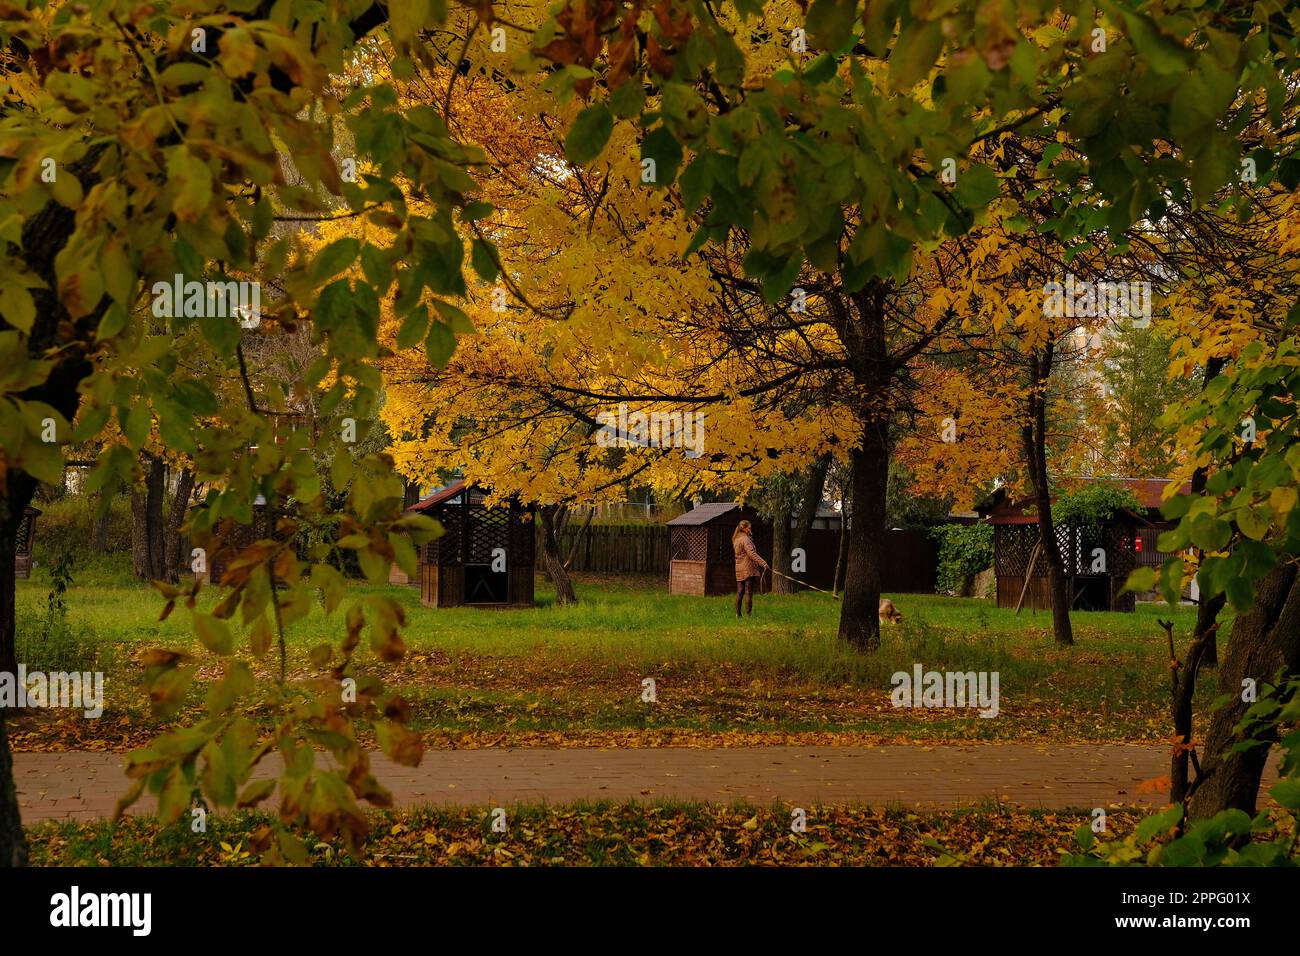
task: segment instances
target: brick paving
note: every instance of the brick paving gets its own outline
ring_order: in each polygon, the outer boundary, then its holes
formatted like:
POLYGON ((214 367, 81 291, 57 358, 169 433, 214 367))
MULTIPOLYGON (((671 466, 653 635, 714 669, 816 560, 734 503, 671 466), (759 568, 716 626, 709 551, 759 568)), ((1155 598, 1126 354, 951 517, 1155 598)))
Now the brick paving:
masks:
MULTIPOLYGON (((674 799, 729 803, 862 804, 877 806, 952 807, 995 798, 1025 807, 1054 808, 1164 803, 1164 791, 1139 792, 1138 783, 1168 774, 1169 752, 1165 746, 1000 744, 961 746, 806 747, 589 749, 525 748, 427 751, 418 769, 398 766, 377 753, 371 756, 376 777, 393 791, 396 805, 508 805, 512 803, 674 799)), ((119 755, 87 752, 15 753, 14 765, 23 819, 27 824, 50 818, 86 820, 109 817, 127 785, 119 755)), ((259 768, 258 777, 279 770, 273 754, 259 768)), ((132 811, 150 813, 156 804, 146 797, 132 811)), ((1271 764, 1263 786, 1276 780, 1276 769, 1271 764)))

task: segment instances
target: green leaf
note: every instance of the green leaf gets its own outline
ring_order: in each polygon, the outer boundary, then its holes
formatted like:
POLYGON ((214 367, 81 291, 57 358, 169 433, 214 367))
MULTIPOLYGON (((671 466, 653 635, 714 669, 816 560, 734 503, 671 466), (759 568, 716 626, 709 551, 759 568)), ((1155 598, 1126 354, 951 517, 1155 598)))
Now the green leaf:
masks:
POLYGON ((929 22, 915 21, 904 28, 888 60, 890 81, 896 88, 909 88, 927 77, 938 57, 943 45, 942 25, 937 21, 929 22))
POLYGON ((394 3, 388 13, 390 31, 394 40, 404 42, 414 40, 420 30, 426 26, 432 17, 433 6, 430 0, 402 0, 402 2, 394 3))
POLYGON ((230 655, 234 648, 234 641, 233 636, 226 622, 212 615, 195 612, 194 617, 194 622, 196 633, 201 643, 212 652, 224 656, 230 655))
POLYGON ((654 161, 654 180, 649 184, 658 187, 666 187, 673 184, 683 157, 681 146, 670 130, 661 125, 648 133, 643 139, 641 151, 642 160, 650 159, 654 161))
POLYGON ((192 223, 197 222, 206 211, 213 194, 213 178, 207 164, 185 146, 173 147, 167 160, 167 181, 173 192, 171 208, 180 221, 192 223))
POLYGON ((437 369, 445 368, 456 348, 456 337, 449 325, 435 320, 431 325, 426 340, 426 350, 430 364, 437 369))
POLYGON ((20 285, 4 281, 0 286, 0 314, 14 327, 25 333, 30 333, 35 319, 35 304, 28 290, 20 285))
POLYGON ((1162 597, 1170 604, 1177 604, 1180 598, 1183 564, 1183 560, 1179 557, 1171 557, 1164 562, 1161 570, 1159 588, 1162 597))
POLYGON ((819 48, 826 50, 835 50, 841 47, 848 39, 852 31, 857 12, 857 0, 814 0, 806 18, 805 25, 810 37, 819 48))
POLYGON ((994 170, 987 165, 976 164, 967 169, 958 173, 954 192, 959 202, 968 209, 982 209, 1000 194, 1000 182, 994 170))
POLYGON ((1226 547, 1232 535, 1232 527, 1228 522, 1207 514, 1199 514, 1191 521, 1191 541, 1197 547, 1207 551, 1218 551, 1226 547))
POLYGON ((1157 574, 1156 569, 1149 567, 1140 567, 1130 573, 1122 591, 1139 593, 1153 590, 1156 584, 1157 574))
POLYGON ((427 308, 422 306, 411 311, 402 322, 396 337, 396 344, 399 350, 411 349, 425 339, 428 329, 429 318, 427 308))
POLYGON ((1134 47, 1141 58, 1155 73, 1172 75, 1184 72, 1189 68, 1191 55, 1181 43, 1162 32, 1149 17, 1137 12, 1121 11, 1134 47))
POLYGON ((1184 807, 1180 804, 1175 804, 1165 810, 1145 819, 1138 825, 1135 835, 1135 839, 1138 844, 1142 844, 1174 827, 1182 818, 1184 807))
POLYGON ((352 265, 361 249, 361 241, 352 237, 345 237, 332 242, 317 254, 312 263, 311 272, 313 281, 318 283, 332 278, 352 265))
POLYGON ((134 449, 138 449, 142 447, 149 437, 152 423, 152 416, 150 407, 146 402, 140 401, 131 406, 127 412, 123 428, 124 434, 130 446, 134 449))
POLYGON ((564 140, 566 154, 570 161, 576 165, 585 165, 601 154, 612 132, 614 118, 608 107, 603 102, 589 106, 580 113, 564 140))
POLYGON ((640 80, 636 76, 627 80, 612 93, 609 100, 609 105, 614 115, 623 119, 629 119, 639 115, 644 108, 646 99, 644 89, 640 80))
POLYGON ((237 808, 244 808, 253 807, 274 793, 277 781, 273 778, 267 778, 249 783, 239 795, 237 803, 237 808))
POLYGON ((434 300, 434 306, 437 311, 448 324, 455 334, 473 334, 476 330, 471 319, 465 312, 448 302, 441 300, 434 300))
POLYGON ((1272 787, 1269 792, 1279 805, 1294 811, 1300 810, 1300 779, 1290 778, 1281 781, 1272 787))
POLYGON ((476 274, 486 282, 493 282, 499 273, 495 258, 491 247, 484 239, 475 238, 471 248, 471 264, 476 274))

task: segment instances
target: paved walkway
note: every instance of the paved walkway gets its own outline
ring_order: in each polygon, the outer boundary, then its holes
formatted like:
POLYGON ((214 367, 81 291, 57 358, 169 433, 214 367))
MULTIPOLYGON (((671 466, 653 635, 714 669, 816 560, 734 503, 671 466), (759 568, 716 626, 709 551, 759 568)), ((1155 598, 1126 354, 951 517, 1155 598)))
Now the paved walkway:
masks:
MULTIPOLYGON (((591 749, 528 749, 428 750, 418 768, 401 767, 374 753, 371 764, 378 779, 392 790, 396 805, 508 805, 519 802, 568 802, 580 800, 673 799, 764 804, 780 801, 796 804, 835 803, 948 807, 994 798, 1029 807, 1054 808, 1164 803, 1164 790, 1138 787, 1140 782, 1168 774, 1169 752, 1165 746, 1000 744, 963 746, 808 747, 591 749)), ((118 797, 128 788, 119 755, 85 752, 14 754, 15 774, 24 821, 110 818, 118 797)), ((278 771, 278 762, 268 758, 259 769, 258 777, 278 771)), ((133 812, 153 812, 152 798, 139 801, 133 812)), ((1277 777, 1270 765, 1265 788, 1277 777)))

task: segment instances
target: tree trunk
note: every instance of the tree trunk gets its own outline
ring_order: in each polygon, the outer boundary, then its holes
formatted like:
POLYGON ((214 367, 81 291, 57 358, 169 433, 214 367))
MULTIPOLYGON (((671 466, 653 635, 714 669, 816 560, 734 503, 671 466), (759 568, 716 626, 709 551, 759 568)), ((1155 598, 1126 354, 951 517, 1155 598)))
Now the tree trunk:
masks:
MULTIPOLYGON (((15 554, 18 528, 24 508, 31 499, 36 482, 20 472, 11 472, 8 483, 9 496, 0 499, 0 671, 17 676, 15 609, 15 554)), ((5 723, 5 709, 0 706, 0 866, 24 866, 27 861, 27 848, 22 826, 5 723)))
MULTIPOLYGON (((1213 626, 1224 603, 1224 599, 1221 595, 1212 609, 1212 614, 1206 615, 1206 602, 1202 601, 1198 607, 1198 618, 1196 634, 1200 635, 1208 632, 1205 649, 1200 665, 1207 668, 1214 668, 1218 666, 1217 631, 1213 626)), ((1211 357, 1206 364, 1202 381, 1202 393, 1222 371, 1226 361, 1220 357, 1211 357)), ((1201 467, 1194 471, 1191 483, 1191 492, 1194 497, 1202 495, 1209 476, 1208 468, 1201 467)), ((1196 549, 1198 559, 1203 555, 1203 551, 1196 549)), ((1184 767, 1184 779, 1187 774, 1184 767)))
POLYGON ((829 454, 824 454, 815 461, 808 471, 804 483, 798 511, 790 537, 790 550, 806 549, 808 535, 815 520, 824 490, 825 482, 831 459, 829 454))
POLYGON ((567 506, 545 505, 539 511, 543 529, 541 555, 543 568, 554 584, 556 591, 557 604, 562 606, 576 604, 578 600, 569 575, 560 552, 560 539, 567 514, 567 506))
POLYGON ((1201 602, 1198 606, 1197 621, 1186 660, 1176 673, 1177 679, 1174 687, 1172 711, 1176 745, 1171 759, 1170 790, 1170 803, 1181 803, 1188 797, 1191 748, 1193 737, 1194 703, 1196 683, 1201 668, 1212 666, 1210 656, 1216 644, 1217 618, 1225 602, 1224 596, 1220 595, 1201 602))
POLYGON ((17 536, 23 507, 13 508, 6 499, 0 499, 0 591, 3 595, 3 600, 0 604, 0 672, 17 675, 16 645, 15 590, 16 550, 17 536))
POLYGON ((149 576, 149 567, 147 521, 147 495, 145 491, 133 488, 130 497, 132 523, 131 536, 132 564, 134 575, 141 580, 147 580, 149 576))
POLYGON ((28 852, 22 825, 13 772, 12 759, 7 737, 5 709, 0 707, 0 867, 26 866, 28 852))
POLYGON ((419 499, 420 483, 407 480, 404 482, 403 509, 408 508, 417 503, 419 499))
POLYGON ((888 431, 885 423, 870 423, 864 432, 861 445, 851 452, 853 519, 848 535, 848 556, 838 637, 859 649, 870 651, 878 649, 880 642, 879 614, 881 554, 886 526, 886 493, 889 465, 888 431))
POLYGON ((772 568, 776 572, 772 576, 772 594, 795 594, 799 588, 795 581, 790 580, 792 573, 791 513, 794 507, 793 495, 788 489, 784 476, 777 479, 772 511, 773 537, 772 568))
POLYGON ((165 464, 161 458, 145 454, 147 464, 144 490, 132 490, 132 542, 133 564, 135 575, 142 580, 163 580, 166 575, 163 523, 163 510, 166 469, 165 464))
MULTIPOLYGON (((55 260, 76 228, 76 212, 52 201, 23 224, 20 247, 28 268, 45 283, 31 291, 36 317, 27 340, 28 355, 33 358, 62 355, 43 382, 19 394, 24 401, 43 401, 57 409, 69 423, 75 418, 81 399, 79 384, 93 371, 86 357, 92 351, 88 348, 66 348, 74 342, 89 343, 105 309, 106 297, 82 318, 72 321, 59 296, 55 260)), ((12 467, 3 475, 4 493, 0 498, 0 670, 16 668, 14 556, 17 528, 37 486, 36 479, 12 467)), ((27 858, 3 717, 0 713, 0 866, 25 865, 27 858)), ((87 190, 99 179, 94 169, 105 146, 95 146, 72 168, 87 190)))
POLYGON ((595 516, 595 507, 588 508, 581 528, 574 538, 568 554, 564 560, 563 565, 566 570, 572 569, 574 561, 595 516))
POLYGON ((178 584, 183 558, 181 551, 182 541, 179 529, 183 524, 187 514, 194 487, 194 473, 186 467, 179 475, 175 497, 165 523, 163 535, 164 539, 165 567, 166 579, 169 583, 178 584))
MULTIPOLYGON (((1037 510, 1043 555, 1048 567, 1054 639, 1060 647, 1074 644, 1070 616, 1072 596, 1065 572, 1063 559, 1052 522, 1050 489, 1046 464, 1046 389, 1051 367, 1052 347, 1050 342, 1042 352, 1035 355, 1031 361, 1033 383, 1028 400, 1029 422, 1022 427, 1022 437, 1037 510)), ((1026 580, 1032 575, 1032 566, 1026 568, 1026 580)))
POLYGON ((102 515, 97 515, 94 519, 91 547, 94 552, 100 554, 105 554, 108 550, 108 535, 111 518, 111 508, 107 507, 102 515))
POLYGON ((1243 738, 1234 729, 1251 704, 1242 700, 1243 682, 1249 677, 1259 686, 1276 680, 1280 671, 1284 678, 1300 673, 1300 579, 1294 557, 1284 555, 1272 571, 1257 583, 1255 603, 1249 611, 1236 619, 1220 663, 1217 690, 1230 701, 1212 714, 1206 736, 1200 779, 1192 784, 1190 799, 1190 817, 1200 819, 1234 807, 1252 816, 1256 813, 1259 787, 1276 732, 1254 735, 1267 742, 1235 755, 1231 748, 1243 738))

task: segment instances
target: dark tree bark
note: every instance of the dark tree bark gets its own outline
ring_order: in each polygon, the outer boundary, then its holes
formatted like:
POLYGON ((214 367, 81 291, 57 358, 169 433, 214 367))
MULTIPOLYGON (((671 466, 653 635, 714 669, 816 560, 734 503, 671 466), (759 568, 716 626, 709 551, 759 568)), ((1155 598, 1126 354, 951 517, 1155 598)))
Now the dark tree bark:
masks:
POLYGON ((806 546, 808 534, 811 529, 824 493, 825 483, 831 459, 830 454, 824 454, 815 461, 808 471, 804 484, 799 509, 792 532, 791 543, 792 548, 801 548, 806 546))
MULTIPOLYGON (((35 358, 57 353, 60 357, 43 383, 20 394, 26 401, 43 401, 57 409, 69 423, 74 419, 80 403, 79 383, 92 372, 85 356, 103 312, 102 305, 74 323, 60 301, 54 261, 75 229, 75 212, 51 201, 38 213, 24 222, 21 247, 27 267, 46 284, 30 291, 35 305, 35 319, 27 341, 29 355, 35 358)), ((25 507, 31 502, 38 482, 28 474, 12 468, 5 473, 0 511, 0 670, 16 670, 15 595, 14 559, 17 530, 25 507)), ((6 735, 0 722, 0 866, 25 864, 27 857, 6 735)), ((97 146, 73 169, 86 189, 98 179, 92 169, 103 149, 97 146)))
POLYGON ((180 529, 187 515, 194 488, 194 473, 186 467, 181 472, 178 479, 176 492, 163 529, 166 580, 170 583, 178 583, 184 559, 180 529))
POLYGON ((1200 776, 1191 787, 1189 810, 1191 818, 1206 818, 1233 807, 1253 816, 1256 812, 1260 782, 1276 733, 1255 735, 1268 743, 1234 754, 1231 747, 1241 738, 1234 728, 1251 704, 1242 700, 1243 680, 1251 678, 1259 685, 1300 673, 1300 576, 1294 556, 1283 556, 1276 567, 1257 584, 1255 603, 1249 611, 1235 619, 1218 671, 1218 691, 1231 699, 1211 716, 1207 731, 1200 776))
POLYGON ((1191 742, 1193 738, 1194 702, 1196 683, 1201 668, 1211 666, 1209 656, 1215 647, 1217 630, 1217 618, 1226 600, 1221 595, 1201 602, 1198 607, 1197 621, 1185 662, 1176 668, 1173 689, 1172 714, 1176 745, 1171 759, 1170 790, 1170 803, 1181 803, 1188 797, 1191 763, 1191 742))
POLYGON ((28 853, 21 821, 13 773, 12 758, 8 743, 4 708, 0 708, 0 867, 26 866, 28 853))
POLYGON ((104 554, 108 552, 108 535, 111 518, 111 510, 105 510, 104 514, 95 516, 92 533, 92 549, 95 553, 104 554))
MULTIPOLYGON (((0 604, 0 672, 17 675, 14 596, 15 551, 18 520, 11 520, 12 509, 7 499, 0 501, 0 587, 5 598, 0 604)), ((5 726, 5 710, 0 706, 0 866, 20 866, 26 863, 27 851, 13 777, 11 756, 5 726)), ((9 484, 11 491, 15 483, 11 478, 9 484)), ((18 508, 18 516, 20 521, 22 508, 18 508)))
POLYGON ((147 491, 133 488, 130 495, 130 506, 132 522, 131 535, 132 567, 134 575, 141 580, 148 580, 150 570, 148 553, 147 514, 147 491))
POLYGON ((772 569, 777 573, 772 574, 772 592, 779 594, 793 594, 799 590, 797 583, 791 580, 792 574, 792 538, 790 525, 792 512, 795 504, 794 496, 784 476, 780 476, 777 480, 775 491, 772 498, 772 510, 770 515, 773 527, 772 569))
POLYGON ((880 645, 879 611, 882 546, 886 527, 886 493, 889 465, 889 447, 886 427, 881 423, 867 428, 860 447, 851 451, 853 519, 848 535, 848 556, 839 631, 839 637, 862 650, 875 651, 880 645))
POLYGON ((854 517, 848 536, 848 555, 838 637, 861 650, 875 651, 880 645, 879 608, 882 552, 887 519, 887 489, 891 449, 890 426, 893 404, 889 395, 899 369, 923 346, 920 339, 901 355, 890 354, 886 323, 890 287, 886 282, 875 280, 850 297, 852 312, 834 296, 828 297, 838 334, 848 356, 858 400, 857 415, 864 429, 858 446, 850 451, 851 483, 854 517))
MULTIPOLYGON (((1030 367, 1032 382, 1028 400, 1028 423, 1022 426, 1022 439, 1036 505, 1044 559, 1048 566, 1054 639, 1058 645, 1067 646, 1074 644, 1070 616, 1072 600, 1064 569, 1064 563, 1053 525, 1051 507, 1051 494, 1046 463, 1046 429, 1047 381, 1050 374, 1053 348, 1049 342, 1044 351, 1033 354, 1030 367)), ((1025 570, 1028 578, 1033 570, 1031 566, 1025 570)))
POLYGON ((407 480, 404 483, 403 507, 408 508, 417 503, 419 499, 420 486, 418 482, 407 480))
POLYGON ((162 459, 145 453, 146 470, 144 488, 132 490, 132 549, 134 574, 142 580, 164 580, 166 576, 163 511, 165 495, 166 466, 162 459))
MULTIPOLYGON (((789 512, 794 510, 794 501, 785 495, 778 500, 772 536, 772 567, 794 578, 793 563, 794 551, 806 547, 816 514, 816 507, 822 503, 822 491, 826 483, 827 468, 831 467, 831 456, 822 454, 811 466, 803 476, 798 499, 798 511, 794 518, 794 525, 790 525, 789 512), (788 515, 784 523, 779 520, 781 514, 788 515)), ((795 582, 772 574, 772 592, 779 594, 794 594, 800 589, 795 582)))
POLYGON ((560 551, 560 540, 568 515, 567 505, 545 505, 538 510, 542 525, 542 545, 540 554, 544 570, 556 588, 557 604, 562 605, 578 604, 578 600, 572 582, 560 551))

